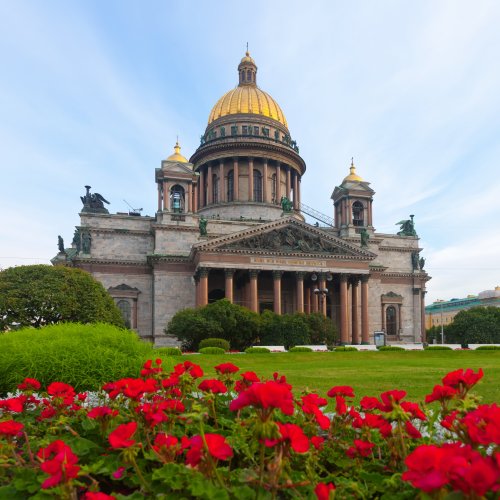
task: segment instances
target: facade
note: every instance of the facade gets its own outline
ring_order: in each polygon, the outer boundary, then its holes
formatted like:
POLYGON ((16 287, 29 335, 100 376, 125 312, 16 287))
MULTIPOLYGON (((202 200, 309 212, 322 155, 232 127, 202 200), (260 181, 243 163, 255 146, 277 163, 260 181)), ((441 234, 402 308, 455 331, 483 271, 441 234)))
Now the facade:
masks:
POLYGON ((468 295, 467 298, 454 298, 448 301, 439 300, 425 307, 425 323, 426 329, 436 326, 447 325, 453 322, 454 317, 461 311, 469 309, 473 307, 500 307, 500 285, 491 290, 487 290, 482 292, 477 295, 468 295))
POLYGON ((54 264, 72 265, 87 270, 103 283, 117 303, 131 328, 158 345, 168 345, 175 342, 163 333, 170 319, 179 309, 204 305, 223 297, 257 312, 270 309, 279 314, 298 312, 323 312, 338 326, 341 342, 347 344, 372 343, 374 331, 386 331, 389 340, 419 342, 425 334, 424 323, 425 282, 430 278, 424 270, 412 217, 402 222, 399 234, 383 234, 375 232, 373 211, 374 191, 357 173, 352 162, 349 175, 332 191, 332 218, 319 215, 301 202, 301 184, 307 165, 290 133, 284 113, 272 97, 257 86, 257 65, 247 52, 238 67, 239 85, 222 96, 212 109, 201 143, 189 160, 182 156, 179 144, 155 172, 157 188, 157 211, 155 217, 143 217, 133 212, 128 214, 110 214, 103 204, 108 202, 100 195, 88 192, 82 198, 83 207, 71 248, 61 251, 53 260, 54 264), (327 223, 311 225, 305 222, 304 211, 327 223))

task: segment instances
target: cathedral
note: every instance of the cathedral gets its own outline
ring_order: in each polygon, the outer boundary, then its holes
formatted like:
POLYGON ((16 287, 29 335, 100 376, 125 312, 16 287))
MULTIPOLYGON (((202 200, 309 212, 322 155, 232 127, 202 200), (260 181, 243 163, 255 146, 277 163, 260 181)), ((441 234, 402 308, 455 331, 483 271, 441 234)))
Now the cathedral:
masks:
POLYGON ((257 312, 269 309, 278 314, 319 312, 331 319, 338 328, 340 344, 366 344, 374 342, 374 332, 385 332, 388 343, 425 341, 425 284, 430 278, 425 271, 412 216, 400 222, 401 230, 396 234, 376 233, 374 226, 374 189, 357 172, 352 162, 347 176, 332 190, 332 216, 323 215, 301 201, 301 185, 307 167, 290 132, 285 115, 277 102, 257 85, 257 65, 247 51, 238 66, 238 85, 223 95, 212 108, 199 146, 189 160, 182 155, 179 143, 155 171, 157 190, 157 211, 154 217, 142 216, 137 212, 110 214, 105 206, 108 202, 88 186, 82 200, 83 205, 71 248, 61 246, 52 264, 73 266, 86 270, 104 285, 119 307, 128 326, 158 346, 173 345, 177 341, 166 336, 165 327, 176 312, 187 307, 199 307, 223 298, 257 312), (313 224, 306 222, 305 215, 315 220, 313 224))

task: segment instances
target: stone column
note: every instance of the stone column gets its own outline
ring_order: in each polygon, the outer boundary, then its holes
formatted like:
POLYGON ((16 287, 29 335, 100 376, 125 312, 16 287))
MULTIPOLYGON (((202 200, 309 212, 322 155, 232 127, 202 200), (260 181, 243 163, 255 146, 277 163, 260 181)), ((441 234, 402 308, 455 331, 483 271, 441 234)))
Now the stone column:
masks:
POLYGON ((302 177, 298 176, 298 181, 297 198, 299 207, 300 207, 301 201, 301 178, 302 177))
POLYGON ((193 196, 192 203, 193 207, 192 210, 195 214, 197 212, 198 208, 199 191, 198 186, 198 182, 195 182, 197 183, 193 185, 193 196))
POLYGON ((422 342, 427 342, 426 334, 425 315, 425 296, 427 292, 423 290, 421 290, 421 322, 422 342))
POLYGON ((207 268, 201 268, 200 271, 200 291, 199 304, 200 306, 204 306, 208 304, 208 281, 209 269, 207 268))
POLYGON ((198 272, 196 272, 194 276, 195 286, 195 307, 199 307, 200 303, 200 277, 198 272))
POLYGON ((206 174, 203 165, 202 167, 200 167, 199 187, 200 193, 200 208, 204 207, 206 204, 205 194, 206 174))
POLYGON ((268 190, 268 160, 264 158, 263 175, 263 187, 262 185, 263 191, 263 199, 264 203, 269 203, 268 190))
POLYGON ((321 273, 319 278, 318 285, 320 292, 318 295, 319 305, 319 310, 325 317, 326 315, 327 306, 326 301, 326 297, 325 293, 321 292, 326 289, 326 285, 325 274, 321 273))
POLYGON ((233 179, 234 183, 233 190, 233 201, 239 201, 239 173, 238 162, 238 158, 234 158, 233 161, 233 179))
POLYGON ((253 190, 254 192, 253 165, 253 158, 248 158, 248 192, 249 190, 248 199, 250 201, 254 201, 254 195, 253 190))
POLYGON ((359 311, 359 278, 356 276, 354 276, 352 282, 352 344, 356 344, 356 345, 360 343, 360 334, 359 311))
POLYGON ((281 200, 281 167, 280 162, 277 162, 276 173, 276 201, 275 199, 276 204, 280 204, 281 203, 280 198, 281 200))
POLYGON ((342 345, 348 344, 348 331, 349 333, 348 324, 348 296, 347 298, 348 290, 348 274, 341 274, 340 279, 340 340, 342 345))
POLYGON ((299 210, 298 191, 298 177, 296 172, 294 170, 293 181, 293 206, 295 210, 299 210))
POLYGON ((187 187, 187 193, 185 193, 186 199, 185 198, 184 211, 186 212, 190 212, 191 210, 192 189, 192 186, 190 182, 187 187))
POLYGON ((167 181, 164 180, 163 183, 163 210, 167 210, 169 209, 168 205, 169 201, 168 184, 167 181))
POLYGON ((233 303, 234 293, 233 283, 234 269, 225 269, 225 298, 229 300, 232 304, 233 303))
POLYGON ((304 307, 306 315, 311 313, 311 296, 310 287, 306 287, 304 291, 304 307))
POLYGON ((372 199, 370 199, 367 204, 368 208, 367 223, 368 226, 372 226, 373 225, 372 216, 372 199))
POLYGON ((258 312, 258 283, 257 278, 259 270, 249 270, 250 280, 250 309, 255 312, 258 312))
POLYGON ((281 280, 283 272, 281 271, 273 271, 273 310, 275 314, 281 315, 281 280))
POLYGON ((289 200, 291 199, 291 170, 290 166, 287 166, 286 171, 286 195, 289 200))
POLYGON ((361 279, 361 330, 362 344, 369 345, 369 325, 368 302, 368 287, 369 275, 363 275, 361 279))
POLYGON ((296 312, 300 313, 304 313, 304 272, 295 272, 296 280, 296 312))
POLYGON ((222 203, 226 202, 225 180, 224 164, 224 160, 220 160, 219 165, 219 202, 222 203))
POLYGON ((160 182, 158 182, 158 211, 161 211, 162 209, 162 186, 160 182))
POLYGON ((207 172, 207 205, 213 204, 213 179, 212 166, 209 162, 207 172))

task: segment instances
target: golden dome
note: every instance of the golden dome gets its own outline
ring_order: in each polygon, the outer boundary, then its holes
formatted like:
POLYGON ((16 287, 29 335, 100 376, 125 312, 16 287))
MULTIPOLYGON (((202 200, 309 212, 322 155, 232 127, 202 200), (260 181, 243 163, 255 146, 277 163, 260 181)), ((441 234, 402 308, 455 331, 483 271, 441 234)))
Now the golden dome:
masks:
POLYGON ((257 68, 255 62, 247 51, 245 57, 243 57, 238 67, 240 77, 240 81, 239 85, 222 96, 211 110, 208 121, 208 125, 219 118, 230 115, 237 114, 252 114, 273 119, 279 122, 287 128, 288 128, 287 122, 284 114, 277 102, 267 93, 260 89, 256 84, 256 76, 257 68))
POLYGON ((353 162, 353 158, 352 160, 350 170, 350 174, 344 178, 343 182, 349 182, 347 181, 356 182, 363 182, 363 180, 360 176, 356 174, 356 169, 353 162))
POLYGON ((177 141, 174 147, 174 153, 167 158, 166 161, 171 161, 175 162, 188 163, 188 160, 182 155, 180 153, 181 148, 178 142, 179 141, 177 141))

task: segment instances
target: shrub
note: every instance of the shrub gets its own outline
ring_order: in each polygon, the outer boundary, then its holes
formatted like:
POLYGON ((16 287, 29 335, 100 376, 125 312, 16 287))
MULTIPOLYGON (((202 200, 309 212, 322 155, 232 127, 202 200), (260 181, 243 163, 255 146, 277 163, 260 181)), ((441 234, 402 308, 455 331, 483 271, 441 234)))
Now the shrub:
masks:
POLYGON ((199 348, 210 347, 217 347, 222 349, 226 352, 230 350, 230 345, 228 341, 224 339, 218 338, 208 338, 200 341, 199 346, 199 348))
POLYGON ((45 386, 54 381, 64 382, 73 386, 78 390, 94 390, 109 380, 132 376, 137 373, 146 358, 154 356, 151 345, 141 340, 135 332, 123 329, 107 324, 91 324, 64 323, 36 329, 27 328, 0 335, 0 393, 11 391, 26 377, 36 378, 45 386))
POLYGON ((448 346, 438 345, 429 345, 424 348, 426 350, 452 350, 452 348, 448 346))
POLYGON ((384 346, 381 346, 377 348, 380 351, 405 351, 405 349, 403 347, 388 345, 384 346))
POLYGON ((324 344, 333 346, 337 339, 337 329, 332 320, 320 313, 313 313, 311 314, 302 314, 303 317, 308 326, 309 331, 310 343, 316 345, 324 344))
POLYGON ((299 314, 286 314, 281 316, 281 320, 283 324, 284 334, 284 342, 283 344, 287 350, 294 346, 308 344, 310 343, 310 337, 308 325, 304 317, 306 315, 298 313, 299 314))
POLYGON ((470 344, 493 344, 500 343, 500 308, 491 306, 489 307, 476 307, 466 310, 461 311, 454 317, 453 322, 449 325, 449 329, 445 331, 445 340, 451 343, 470 344))
POLYGON ((333 350, 336 352, 358 352, 358 351, 355 347, 349 346, 338 346, 333 350))
POLYGON ((182 351, 179 348, 175 347, 163 347, 155 349, 155 353, 159 355, 174 356, 178 356, 182 355, 182 351))
POLYGON ((225 354, 226 351, 224 349, 217 347, 203 347, 205 348, 200 348, 198 352, 201 354, 214 355, 218 355, 225 354))
POLYGON ((259 336, 260 343, 264 345, 284 345, 285 333, 284 323, 281 316, 269 310, 265 310, 261 315, 260 319, 259 336))
POLYGON ((484 346, 479 346, 474 350, 500 350, 500 346, 494 345, 482 345, 484 346))
POLYGON ((88 273, 79 269, 60 266, 38 265, 32 265, 9 268, 0 272, 0 330, 12 328, 13 325, 40 327, 61 322, 69 322, 92 323, 103 322, 113 324, 120 327, 124 327, 124 322, 120 313, 113 300, 101 284, 88 273))
POLYGON ((172 318, 165 331, 169 335, 176 337, 181 342, 183 350, 192 351, 197 351, 199 346, 199 342, 204 339, 210 337, 218 337, 223 333, 220 324, 203 316, 200 309, 187 308, 176 313, 172 318))
POLYGON ((303 346, 293 346, 295 347, 291 347, 288 352, 313 352, 313 349, 309 347, 303 346))
POLYGON ((245 353, 250 354, 266 354, 271 353, 270 349, 263 347, 250 347, 246 349, 245 348, 245 353))

